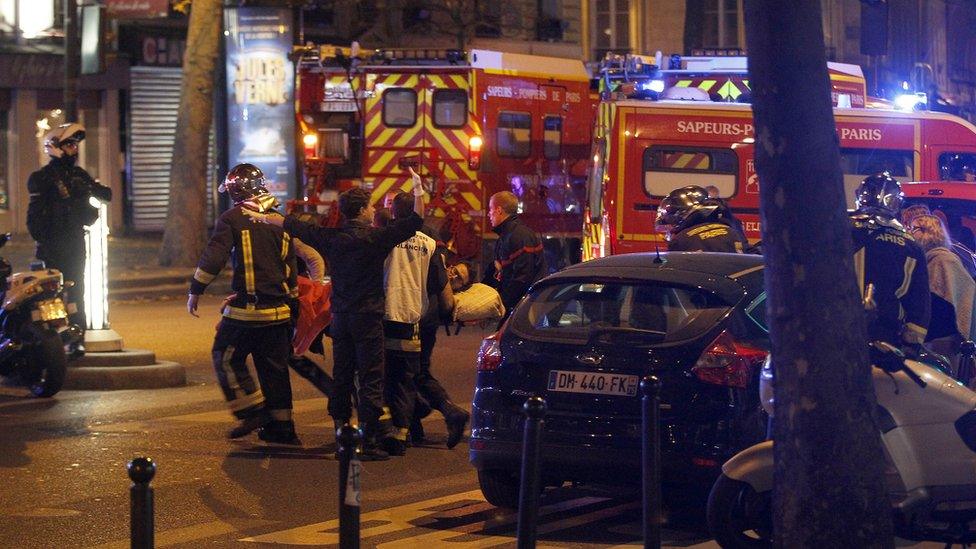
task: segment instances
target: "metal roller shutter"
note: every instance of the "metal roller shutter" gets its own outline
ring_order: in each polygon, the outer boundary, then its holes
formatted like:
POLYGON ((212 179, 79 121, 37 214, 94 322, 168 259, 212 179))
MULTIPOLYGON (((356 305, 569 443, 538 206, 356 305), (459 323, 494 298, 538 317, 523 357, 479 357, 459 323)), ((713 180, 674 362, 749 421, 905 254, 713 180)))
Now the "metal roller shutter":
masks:
MULTIPOLYGON (((182 70, 178 68, 148 67, 133 66, 130 72, 128 167, 130 178, 127 193, 132 228, 137 231, 161 231, 164 227, 168 207, 170 170, 180 98, 180 90, 182 70)), ((208 225, 212 222, 214 137, 211 131, 208 155, 207 199, 208 225)))

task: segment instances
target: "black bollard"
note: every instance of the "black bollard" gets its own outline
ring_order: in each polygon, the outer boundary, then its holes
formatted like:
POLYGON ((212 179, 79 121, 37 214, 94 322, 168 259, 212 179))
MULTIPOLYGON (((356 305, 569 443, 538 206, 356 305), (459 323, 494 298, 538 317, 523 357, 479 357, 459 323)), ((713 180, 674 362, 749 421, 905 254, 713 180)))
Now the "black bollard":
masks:
POLYGON ((642 484, 643 534, 645 548, 661 549, 661 521, 660 440, 660 430, 659 419, 661 382, 656 376, 650 375, 643 378, 640 384, 642 395, 642 484))
POLYGON ((531 397, 525 403, 523 407, 526 417, 524 428, 523 447, 519 498, 517 536, 517 549, 535 549, 535 543, 539 498, 541 490, 540 483, 540 463, 541 441, 547 407, 545 400, 540 397, 531 397))
POLYGON ((359 429, 347 423, 337 430, 338 451, 339 459, 339 545, 340 549, 358 549, 360 545, 360 483, 361 463, 357 455, 357 451, 362 440, 362 435, 359 429))
POLYGON ((960 346, 960 357, 958 366, 957 379, 966 386, 972 387, 973 378, 976 377, 976 343, 970 340, 964 340, 960 346))
POLYGON ((153 492, 150 482, 155 475, 156 467, 151 458, 139 457, 129 462, 127 466, 128 474, 133 483, 130 488, 130 541, 132 549, 152 549, 154 545, 154 515, 153 492))

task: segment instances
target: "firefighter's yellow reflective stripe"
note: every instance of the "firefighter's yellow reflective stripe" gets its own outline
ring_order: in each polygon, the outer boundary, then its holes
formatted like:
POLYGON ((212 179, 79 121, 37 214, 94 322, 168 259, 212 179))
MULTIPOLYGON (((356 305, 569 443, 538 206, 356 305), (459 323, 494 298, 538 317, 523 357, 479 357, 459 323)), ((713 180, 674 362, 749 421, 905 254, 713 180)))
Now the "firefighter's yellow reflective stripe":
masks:
POLYGON ((285 260, 287 256, 290 242, 290 238, 291 238, 288 232, 283 233, 282 243, 281 260, 285 260))
POLYGON ((865 291, 864 284, 865 262, 865 248, 859 248, 854 254, 854 266, 858 284, 859 294, 863 300, 865 291))
POLYGON ((290 319, 290 308, 286 305, 271 308, 259 309, 254 308, 250 303, 247 308, 228 306, 223 310, 223 316, 236 320, 258 322, 282 321, 290 319))
POLYGON ((292 409, 269 409, 268 412, 272 420, 279 421, 292 421, 292 409))
POLYGON ((390 408, 386 406, 383 406, 381 415, 378 419, 381 421, 392 421, 392 416, 390 408))
MULTIPOLYGON (((245 291, 249 294, 256 294, 256 289, 253 254, 250 232, 247 228, 241 232, 242 244, 242 252, 245 271, 245 291)), ((252 303, 247 306, 253 307, 252 303)))
POLYGON ((238 412, 264 404, 265 400, 260 388, 253 393, 249 394, 245 394, 228 402, 228 404, 232 412, 238 412))
POLYGON ((909 289, 912 279, 913 272, 916 266, 917 261, 911 257, 907 257, 903 266, 903 278, 902 283, 896 291, 895 296, 900 299, 906 295, 909 289))
POLYGON ((193 277, 196 281, 206 285, 212 282, 216 278, 217 274, 212 274, 197 268, 194 273, 193 277))
POLYGON ((241 386, 231 365, 231 358, 235 350, 235 346, 229 345, 224 350, 221 358, 220 369, 224 372, 227 379, 227 384, 232 396, 232 400, 236 400, 246 395, 246 393, 241 386))

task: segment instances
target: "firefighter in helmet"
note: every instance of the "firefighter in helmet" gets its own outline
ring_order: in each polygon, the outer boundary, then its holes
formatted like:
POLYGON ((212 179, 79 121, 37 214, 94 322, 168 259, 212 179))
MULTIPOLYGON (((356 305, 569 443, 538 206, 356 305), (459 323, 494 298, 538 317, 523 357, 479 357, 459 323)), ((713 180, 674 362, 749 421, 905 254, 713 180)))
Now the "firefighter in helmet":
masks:
POLYGON ((292 317, 297 291, 297 268, 294 247, 290 245, 290 236, 280 227, 269 225, 254 225, 242 211, 247 210, 263 213, 274 210, 279 201, 266 190, 264 173, 253 164, 239 164, 229 171, 219 190, 228 193, 234 204, 218 218, 212 236, 199 262, 190 285, 187 307, 189 313, 196 317, 199 297, 217 276, 230 257, 233 271, 232 288, 235 293, 225 303, 212 350, 212 359, 218 381, 233 414, 241 423, 227 434, 231 438, 242 437, 258 429, 260 440, 300 446, 292 418, 292 397, 287 360, 291 353, 292 317), (250 374, 245 361, 248 355, 252 357, 260 384, 260 389, 250 374))
POLYGON ((868 335, 871 340, 881 340, 898 345, 902 344, 919 345, 924 341, 930 317, 931 302, 925 255, 897 219, 905 197, 899 183, 887 171, 866 177, 855 190, 856 211, 851 215, 855 270, 860 291, 866 299, 870 297, 868 307, 874 309, 868 328, 868 335), (873 289, 870 296, 865 294, 870 285, 873 289))
POLYGON ((82 168, 76 165, 80 143, 85 137, 85 127, 77 123, 67 123, 51 130, 44 137, 44 149, 50 159, 48 164, 30 175, 27 184, 30 195, 27 218, 28 229, 36 244, 36 257, 45 262, 46 266, 60 270, 66 280, 74 281, 74 286, 69 291, 69 305, 74 304, 76 310, 70 320, 85 330, 86 324, 84 307, 85 227, 95 222, 98 217, 98 209, 89 202, 92 197, 105 201, 111 200, 111 189, 99 184, 82 168))
POLYGON ((658 208, 655 223, 655 230, 666 235, 669 251, 700 251, 738 253, 745 253, 749 246, 748 241, 736 227, 726 206, 719 200, 710 198, 705 188, 692 185, 676 189, 663 198, 658 208))

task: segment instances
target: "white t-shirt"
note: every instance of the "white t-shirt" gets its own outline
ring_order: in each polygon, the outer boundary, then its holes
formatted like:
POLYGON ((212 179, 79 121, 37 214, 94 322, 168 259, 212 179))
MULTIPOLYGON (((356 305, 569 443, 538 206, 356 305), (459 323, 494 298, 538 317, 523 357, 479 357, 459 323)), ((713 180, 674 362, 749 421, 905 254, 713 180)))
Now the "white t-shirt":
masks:
POLYGON ((435 240, 418 231, 414 236, 396 246, 387 257, 384 268, 385 320, 411 324, 418 323, 429 305, 427 290, 427 280, 432 256, 436 246, 435 240))

